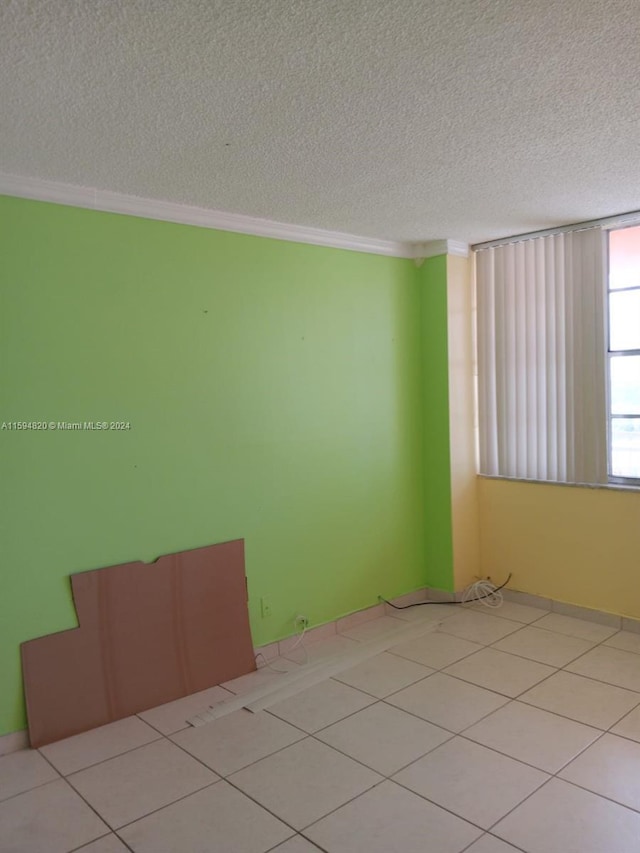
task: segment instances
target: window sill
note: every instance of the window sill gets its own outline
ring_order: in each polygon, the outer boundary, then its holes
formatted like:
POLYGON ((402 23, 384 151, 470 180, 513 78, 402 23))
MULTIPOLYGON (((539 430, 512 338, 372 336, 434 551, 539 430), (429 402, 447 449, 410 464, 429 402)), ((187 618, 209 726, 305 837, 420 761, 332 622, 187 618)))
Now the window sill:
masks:
POLYGON ((625 492, 640 493, 640 483, 636 485, 616 483, 596 484, 563 482, 533 479, 509 477, 494 475, 489 475, 478 473, 477 477, 482 479, 535 484, 560 487, 579 488, 607 490, 621 492, 625 492))

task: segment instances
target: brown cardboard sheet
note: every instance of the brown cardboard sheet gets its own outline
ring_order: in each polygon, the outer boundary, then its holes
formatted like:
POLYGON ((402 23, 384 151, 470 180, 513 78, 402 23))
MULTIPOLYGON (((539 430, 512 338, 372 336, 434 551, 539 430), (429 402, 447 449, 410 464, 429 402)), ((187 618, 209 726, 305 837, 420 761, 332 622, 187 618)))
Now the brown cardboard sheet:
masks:
POLYGON ((243 539, 167 555, 150 564, 135 562, 71 575, 71 586, 80 627, 25 642, 21 648, 30 742, 37 747, 125 717, 242 675, 256 669, 248 616, 243 539))

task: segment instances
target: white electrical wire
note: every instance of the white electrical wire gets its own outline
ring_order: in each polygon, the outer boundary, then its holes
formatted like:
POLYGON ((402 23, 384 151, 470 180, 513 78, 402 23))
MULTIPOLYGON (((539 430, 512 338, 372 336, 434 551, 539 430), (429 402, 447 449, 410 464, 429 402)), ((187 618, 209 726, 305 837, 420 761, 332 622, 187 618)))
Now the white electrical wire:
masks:
POLYGON ((256 664, 259 658, 261 658, 265 667, 274 672, 281 674, 287 674, 288 670, 279 669, 270 664, 266 657, 262 652, 258 652, 255 656, 256 664))
POLYGON ((384 602, 395 610, 406 610, 429 605, 459 605, 470 604, 482 601, 486 606, 496 608, 501 606, 503 602, 503 597, 501 590, 511 581, 512 573, 509 573, 507 578, 500 586, 496 586, 488 579, 479 579, 476 583, 472 584, 464 590, 461 599, 440 601, 427 600, 401 606, 393 603, 379 594, 378 600, 384 602))
POLYGON ((490 608, 498 608, 502 606, 503 602, 503 595, 501 589, 496 588, 495 584, 488 580, 479 580, 469 585, 463 592, 460 600, 462 604, 479 603, 490 608))
MULTIPOLYGON (((308 653, 306 648, 304 644, 304 638, 307 631, 307 622, 306 619, 303 623, 303 629, 297 640, 291 648, 287 650, 286 655, 288 655, 299 647, 301 648, 304 653, 304 664, 308 664, 308 653)), ((300 624, 297 618, 296 620, 296 624, 300 624)))
MULTIPOLYGON (((298 638, 291 648, 286 652, 288 654, 300 647, 304 653, 304 664, 308 664, 308 653, 306 648, 304 645, 304 638, 307 630, 308 624, 307 620, 302 621, 301 617, 297 617, 295 621, 296 626, 302 623, 303 629, 298 638)), ((279 669, 271 665, 265 656, 262 652, 258 652, 255 656, 256 664, 259 658, 262 659, 264 666, 277 673, 285 674, 289 671, 279 669)))

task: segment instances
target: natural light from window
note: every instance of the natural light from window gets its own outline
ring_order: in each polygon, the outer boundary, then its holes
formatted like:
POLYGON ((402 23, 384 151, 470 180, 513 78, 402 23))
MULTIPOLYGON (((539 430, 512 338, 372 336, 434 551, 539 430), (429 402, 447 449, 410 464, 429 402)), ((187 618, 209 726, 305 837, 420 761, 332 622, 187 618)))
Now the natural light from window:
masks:
POLYGON ((610 231, 609 240, 609 354, 610 406, 610 473, 612 478, 629 479, 640 479, 640 226, 610 231))

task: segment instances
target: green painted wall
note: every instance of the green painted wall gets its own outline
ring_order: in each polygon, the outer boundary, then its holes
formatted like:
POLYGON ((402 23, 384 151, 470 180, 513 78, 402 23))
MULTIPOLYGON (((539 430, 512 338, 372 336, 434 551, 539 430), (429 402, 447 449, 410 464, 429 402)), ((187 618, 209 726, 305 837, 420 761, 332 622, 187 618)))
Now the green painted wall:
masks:
POLYGON ((448 364, 447 277, 447 255, 440 255, 426 260, 418 270, 421 296, 421 311, 423 331, 422 354, 424 383, 423 402, 425 491, 424 495, 426 564, 427 582, 429 586, 450 592, 454 592, 450 455, 448 364))
POLYGON ((411 261, 283 242, 5 197, 0 199, 1 316, 0 343, 0 421, 130 421, 127 432, 0 431, 2 499, 2 591, 0 607, 0 733, 24 727, 18 644, 24 640, 75 625, 68 574, 244 536, 254 642, 260 644, 292 633, 294 615, 303 611, 315 625, 375 603, 377 595, 394 596, 425 585, 425 546, 432 583, 445 550, 447 513, 437 507, 447 497, 442 455, 443 424, 433 407, 446 404, 446 337, 441 293, 447 273, 438 258, 418 271, 411 261), (269 595, 273 616, 261 619, 260 597, 269 595), (424 441, 423 414, 435 440, 424 441), (425 482, 429 513, 423 513, 425 482))

